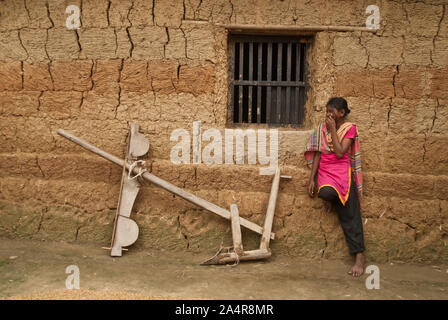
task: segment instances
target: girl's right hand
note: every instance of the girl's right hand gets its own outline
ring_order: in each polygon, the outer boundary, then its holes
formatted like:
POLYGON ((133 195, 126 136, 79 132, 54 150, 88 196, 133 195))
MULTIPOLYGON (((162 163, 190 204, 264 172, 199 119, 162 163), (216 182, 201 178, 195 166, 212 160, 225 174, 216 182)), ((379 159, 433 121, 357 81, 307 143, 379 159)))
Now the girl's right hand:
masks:
POLYGON ((325 122, 326 124, 326 126, 329 132, 330 131, 334 128, 335 130, 336 128, 336 123, 333 117, 329 116, 326 116, 325 122))
POLYGON ((315 193, 314 195, 315 189, 315 183, 314 179, 313 179, 309 181, 308 189, 308 193, 310 197, 314 197, 315 193))

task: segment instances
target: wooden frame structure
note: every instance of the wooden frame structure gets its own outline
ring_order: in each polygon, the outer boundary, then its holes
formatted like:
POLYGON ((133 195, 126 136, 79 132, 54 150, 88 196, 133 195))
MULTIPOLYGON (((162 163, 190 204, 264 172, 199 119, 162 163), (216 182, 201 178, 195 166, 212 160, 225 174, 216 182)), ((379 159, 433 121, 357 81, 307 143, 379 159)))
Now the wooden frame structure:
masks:
POLYGON ((279 187, 280 182, 280 178, 291 179, 291 176, 280 176, 280 168, 277 168, 274 176, 269 199, 262 236, 261 237, 259 249, 247 251, 243 250, 240 221, 237 205, 233 203, 230 207, 231 215, 231 227, 232 231, 233 247, 223 247, 211 258, 203 262, 202 265, 227 264, 227 263, 251 260, 257 260, 269 258, 271 255, 271 251, 269 247, 270 239, 269 234, 271 233, 279 187))
POLYGON ((291 25, 264 25, 242 24, 222 24, 218 23, 216 26, 223 27, 233 33, 241 33, 248 34, 246 33, 260 34, 283 34, 281 35, 287 34, 302 35, 307 33, 326 32, 367 32, 376 33, 378 29, 374 29, 365 27, 349 26, 318 25, 301 26, 291 25))

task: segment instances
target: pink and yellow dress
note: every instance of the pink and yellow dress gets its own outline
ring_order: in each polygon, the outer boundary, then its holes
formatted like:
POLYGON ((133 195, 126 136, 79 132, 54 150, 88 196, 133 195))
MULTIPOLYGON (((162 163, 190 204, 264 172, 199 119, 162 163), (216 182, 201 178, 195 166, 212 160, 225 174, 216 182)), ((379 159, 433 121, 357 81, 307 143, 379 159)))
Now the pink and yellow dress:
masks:
MULTIPOLYGON (((321 153, 318 174, 318 193, 322 187, 327 186, 332 187, 337 193, 342 204, 345 205, 346 202, 349 196, 351 177, 351 173, 350 160, 348 154, 349 150, 342 156, 344 157, 338 158, 334 152, 329 153, 323 152, 321 153)), ((356 126, 352 125, 342 138, 349 138, 354 139, 356 135, 356 126)))
POLYGON ((334 152, 330 131, 327 130, 325 123, 320 124, 311 137, 305 149, 305 158, 311 168, 314 156, 314 152, 321 152, 318 174, 318 190, 325 186, 332 187, 337 193, 342 204, 344 205, 349 197, 351 182, 351 175, 357 186, 358 200, 362 190, 362 178, 360 156, 359 140, 356 125, 352 123, 346 122, 338 129, 337 133, 339 142, 346 138, 352 138, 352 143, 346 153, 339 159, 334 152))

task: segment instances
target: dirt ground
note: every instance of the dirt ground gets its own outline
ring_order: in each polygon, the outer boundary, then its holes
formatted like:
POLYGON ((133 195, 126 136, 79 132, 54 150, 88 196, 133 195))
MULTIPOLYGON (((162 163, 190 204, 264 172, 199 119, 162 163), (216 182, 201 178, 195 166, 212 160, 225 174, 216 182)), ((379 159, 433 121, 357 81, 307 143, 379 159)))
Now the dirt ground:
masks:
POLYGON ((274 299, 448 299, 448 265, 421 265, 398 263, 375 264, 380 269, 380 289, 366 289, 366 278, 370 275, 364 275, 360 278, 354 278, 346 274, 351 264, 351 260, 310 260, 298 257, 279 256, 273 255, 269 260, 256 262, 246 262, 231 266, 199 266, 201 262, 212 256, 215 252, 205 252, 200 254, 188 252, 169 252, 131 249, 119 258, 112 258, 100 245, 22 240, 0 239, 0 299, 274 299), (77 265, 80 273, 80 290, 66 290, 66 268, 71 265, 77 265))

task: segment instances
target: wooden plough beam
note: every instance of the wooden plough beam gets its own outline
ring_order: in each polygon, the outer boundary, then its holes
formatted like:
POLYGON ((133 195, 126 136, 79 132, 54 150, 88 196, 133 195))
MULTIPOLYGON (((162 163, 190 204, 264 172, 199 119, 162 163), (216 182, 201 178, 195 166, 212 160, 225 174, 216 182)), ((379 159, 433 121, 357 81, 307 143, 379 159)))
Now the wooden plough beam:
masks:
POLYGON ((242 261, 265 259, 271 257, 271 251, 269 248, 270 239, 269 234, 271 233, 277 197, 279 188, 280 178, 292 179, 290 176, 280 176, 280 170, 277 166, 271 189, 269 200, 263 231, 260 242, 260 248, 255 250, 244 251, 242 241, 240 223, 241 218, 239 216, 237 205, 233 203, 230 207, 231 215, 231 227, 232 231, 233 247, 228 247, 220 248, 218 252, 211 258, 203 262, 202 265, 223 264, 242 261))
MULTIPOLYGON (((224 218, 230 220, 232 215, 231 212, 212 203, 188 192, 152 174, 148 172, 141 172, 141 168, 133 167, 125 160, 119 158, 99 148, 80 138, 75 136, 68 132, 62 129, 58 129, 57 133, 61 136, 100 156, 105 159, 110 161, 124 168, 124 171, 130 171, 131 174, 139 175, 144 179, 192 203, 224 218)), ((273 239, 275 238, 275 234, 271 232, 271 228, 269 226, 269 232, 266 231, 266 224, 264 228, 246 219, 239 217, 239 219, 233 219, 238 221, 233 223, 237 223, 242 226, 263 236, 262 238, 273 239)), ((119 218, 120 214, 117 213, 116 221, 119 218)), ((112 247, 114 244, 114 234, 112 242, 112 247)), ((272 220, 270 225, 272 227, 272 220)))

